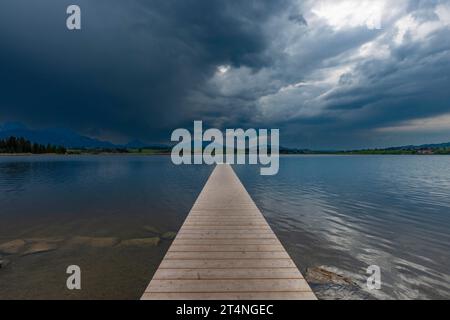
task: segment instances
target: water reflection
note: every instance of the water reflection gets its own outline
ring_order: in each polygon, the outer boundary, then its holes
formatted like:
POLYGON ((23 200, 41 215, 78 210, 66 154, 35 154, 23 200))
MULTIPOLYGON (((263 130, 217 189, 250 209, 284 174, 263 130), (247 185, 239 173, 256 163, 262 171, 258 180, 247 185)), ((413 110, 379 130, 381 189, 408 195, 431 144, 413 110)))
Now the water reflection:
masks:
MULTIPOLYGON (((450 298, 450 249, 450 173, 447 169, 450 164, 450 157, 433 157, 357 156, 351 157, 329 156, 318 156, 292 157, 288 156, 281 159, 279 175, 272 177, 261 177, 249 167, 235 166, 244 184, 275 230, 299 266, 303 267, 324 265, 333 267, 339 272, 357 280, 360 290, 356 297, 364 297, 368 294, 376 298, 450 298), (383 283, 382 290, 369 292, 365 286, 367 265, 377 264, 382 268, 383 283)), ((354 292, 342 293, 340 287, 330 286, 317 287, 319 296, 326 298, 330 296, 355 297, 354 292)))
POLYGON ((0 258, 8 260, 9 266, 0 269, 0 298, 109 298, 138 299, 170 244, 170 240, 162 239, 163 232, 177 231, 213 168, 205 166, 175 167, 167 157, 111 156, 38 156, 33 157, 0 157, 0 243, 17 239, 25 240, 28 246, 36 241, 40 244, 57 243, 57 250, 32 255, 12 254, 0 258), (65 268, 71 264, 77 264, 82 268, 85 279, 83 290, 69 293, 65 288, 65 268), (150 239, 148 246, 132 247, 113 245, 117 240, 138 239, 150 239), (73 239, 86 239, 88 245, 73 245, 73 239), (152 245, 151 238, 160 237, 158 245, 152 245), (110 246, 103 244, 112 242, 110 246))

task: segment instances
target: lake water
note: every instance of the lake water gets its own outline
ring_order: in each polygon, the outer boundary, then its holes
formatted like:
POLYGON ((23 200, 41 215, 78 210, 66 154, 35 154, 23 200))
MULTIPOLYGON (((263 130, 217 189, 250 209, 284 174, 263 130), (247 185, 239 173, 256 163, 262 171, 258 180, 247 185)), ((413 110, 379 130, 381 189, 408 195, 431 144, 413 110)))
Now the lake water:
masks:
MULTIPOLYGON (((135 299, 139 298, 172 241, 161 237, 166 232, 178 230, 213 168, 206 166, 173 166, 168 156, 60 156, 12 157, 0 157, 0 243, 22 239, 27 244, 15 254, 0 254, 0 260, 8 260, 8 264, 0 269, 0 299, 25 298, 90 298, 135 299), (66 290, 66 268, 70 265, 80 265, 82 272, 82 290, 66 290), (24 256, 23 251, 34 244, 50 244, 53 250, 24 256), (159 244, 126 244, 128 239, 156 238, 161 236, 159 244)), ((258 166, 234 166, 236 172, 286 248, 303 273, 307 275, 307 268, 323 266, 352 280, 353 286, 311 282, 313 289, 320 298, 329 299, 348 298, 413 299, 450 298, 450 156, 283 156, 280 162, 280 173, 275 176, 260 176, 258 166), (368 290, 366 268, 372 264, 381 267, 381 290, 368 290)))

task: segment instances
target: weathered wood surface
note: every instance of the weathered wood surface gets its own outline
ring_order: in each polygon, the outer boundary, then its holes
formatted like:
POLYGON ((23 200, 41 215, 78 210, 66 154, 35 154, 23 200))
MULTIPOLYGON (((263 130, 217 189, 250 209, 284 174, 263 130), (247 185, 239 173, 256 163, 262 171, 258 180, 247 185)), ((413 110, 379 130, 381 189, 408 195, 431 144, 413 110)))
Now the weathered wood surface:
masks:
POLYGON ((264 300, 289 299, 317 299, 298 269, 285 250, 242 184, 229 165, 224 164, 216 166, 167 253, 142 296, 142 299, 158 300, 163 299, 200 300, 208 299, 241 300, 253 299, 264 300))

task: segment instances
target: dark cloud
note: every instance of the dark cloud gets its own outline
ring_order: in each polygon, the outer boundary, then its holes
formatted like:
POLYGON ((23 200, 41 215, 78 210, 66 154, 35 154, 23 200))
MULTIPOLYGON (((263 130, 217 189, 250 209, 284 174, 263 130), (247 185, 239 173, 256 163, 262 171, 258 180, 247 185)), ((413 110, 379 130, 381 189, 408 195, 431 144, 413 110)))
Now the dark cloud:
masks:
POLYGON ((235 67, 246 66, 256 69, 267 63, 264 53, 267 43, 260 29, 266 19, 283 4, 278 1, 255 2, 240 1, 75 1, 82 8, 82 30, 74 32, 66 31, 65 24, 67 1, 35 1, 2 1, 0 13, 2 49, 0 55, 1 85, 0 110, 3 118, 18 118, 32 124, 45 125, 58 124, 84 130, 93 128, 126 136, 135 136, 149 140, 167 138, 167 132, 180 122, 180 115, 188 115, 190 107, 184 99, 188 92, 198 89, 215 72, 218 65, 229 64, 235 67))
POLYGON ((306 20, 302 14, 298 13, 294 13, 290 15, 289 16, 289 20, 301 24, 299 25, 303 25, 307 26, 308 24, 306 20))
POLYGON ((204 120, 206 124, 221 127, 279 127, 283 144, 302 147, 321 148, 373 146, 421 142, 426 138, 450 140, 450 126, 437 132, 397 132, 395 128, 416 119, 436 117, 450 113, 450 80, 450 6, 444 1, 407 1, 389 2, 383 10, 381 29, 371 28, 377 7, 362 9, 355 4, 355 12, 340 16, 340 11, 334 7, 340 1, 322 0, 317 1, 275 0, 260 1, 186 0, 127 1, 113 0, 42 1, 4 0, 0 3, 0 121, 18 120, 37 127, 58 126, 67 127, 104 138, 124 140, 136 138, 150 142, 166 142, 173 128, 191 126, 194 119, 204 120), (74 3, 80 5, 82 12, 82 31, 70 32, 65 27, 66 7, 74 3))

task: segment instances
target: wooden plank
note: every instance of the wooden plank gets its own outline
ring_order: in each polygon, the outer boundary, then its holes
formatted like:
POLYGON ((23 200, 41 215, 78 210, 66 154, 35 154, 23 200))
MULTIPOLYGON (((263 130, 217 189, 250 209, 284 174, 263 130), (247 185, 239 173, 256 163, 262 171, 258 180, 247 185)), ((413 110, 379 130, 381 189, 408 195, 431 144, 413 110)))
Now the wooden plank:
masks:
POLYGON ((203 244, 214 245, 241 245, 239 244, 246 245, 262 245, 281 244, 277 238, 271 239, 209 239, 206 243, 204 239, 177 239, 177 238, 173 241, 172 245, 176 245, 180 244, 187 245, 205 245, 203 244))
POLYGON ((235 215, 239 214, 240 215, 261 215, 260 211, 256 208, 251 208, 233 209, 225 208, 227 209, 219 208, 213 210, 209 209, 205 209, 198 207, 191 209, 190 214, 197 215, 217 215, 222 216, 235 215))
POLYGON ((268 234, 273 235, 273 232, 269 229, 246 230, 222 230, 218 229, 214 230, 208 229, 197 229, 197 230, 181 228, 179 232, 180 235, 191 234, 212 234, 219 235, 226 234, 230 235, 249 234, 268 234))
POLYGON ((243 222, 229 221, 223 222, 215 221, 212 221, 208 222, 187 222, 186 225, 191 226, 268 226, 268 225, 265 221, 249 222, 243 222))
POLYGON ((201 226, 183 225, 180 231, 183 230, 234 230, 271 230, 269 226, 268 225, 260 226, 211 226, 207 227, 201 226))
POLYGON ((206 219, 210 220, 217 219, 226 220, 224 219, 231 220, 237 220, 256 219, 260 219, 261 217, 260 215, 252 214, 247 214, 233 215, 225 216, 217 214, 210 214, 206 215, 198 214, 190 214, 188 219, 201 219, 206 220, 206 219))
POLYGON ((231 292, 223 293, 225 292, 191 293, 185 293, 179 292, 173 293, 145 292, 141 299, 146 300, 317 300, 313 292, 268 292, 231 292))
POLYGON ((219 252, 176 252, 170 251, 166 254, 165 259, 175 259, 179 260, 184 259, 195 260, 193 259, 204 260, 231 259, 231 260, 242 259, 290 259, 288 255, 285 251, 267 252, 266 251, 252 252, 219 252))
POLYGON ((196 206, 202 206, 203 209, 214 210, 219 209, 223 206, 227 206, 230 210, 240 211, 238 210, 248 210, 252 209, 256 210, 256 207, 252 205, 245 205, 237 203, 231 203, 231 204, 227 201, 220 202, 218 201, 214 201, 214 198, 210 200, 215 202, 213 203, 209 203, 209 204, 205 202, 204 203, 200 203, 196 206))
POLYGON ((275 238, 275 236, 272 232, 272 234, 257 233, 253 234, 231 234, 227 233, 223 234, 211 233, 207 233, 189 234, 181 233, 177 235, 178 239, 271 239, 275 238))
POLYGON ((170 247, 168 252, 221 252, 234 251, 234 252, 238 251, 243 252, 261 252, 259 251, 268 252, 273 252, 280 251, 284 252, 284 248, 280 245, 219 245, 209 245, 205 244, 201 245, 186 245, 174 244, 170 247))
POLYGON ((291 259, 257 259, 235 260, 185 260, 163 259, 163 260, 158 268, 174 269, 178 268, 179 269, 194 268, 201 269, 220 268, 224 269, 243 268, 292 268, 296 266, 291 259))
POLYGON ((146 292, 267 292, 306 291, 310 291, 310 288, 304 279, 247 279, 244 281, 232 279, 208 280, 209 279, 186 280, 163 280, 153 279, 146 290, 146 292))
POLYGON ((242 223, 240 222, 263 222, 260 217, 254 216, 250 216, 252 217, 188 217, 185 222, 185 223, 189 224, 191 222, 229 222, 229 221, 242 223))
MULTIPOLYGON (((241 240, 245 241, 254 239, 269 240, 278 240, 273 234, 265 232, 263 233, 254 232, 254 231, 245 233, 241 232, 234 232, 230 233, 224 232, 213 232, 198 230, 196 231, 192 230, 188 232, 180 232, 177 240, 182 241, 200 239, 223 240, 235 240, 235 242, 241 240)), ((261 243, 264 244, 272 244, 270 243, 261 243)))
POLYGON ((215 216, 221 216, 225 217, 230 216, 236 216, 247 215, 260 216, 262 215, 260 211, 256 208, 254 208, 242 207, 237 209, 235 208, 224 210, 218 209, 198 209, 198 206, 197 209, 193 208, 190 214, 196 215, 215 216))
POLYGON ((229 165, 218 165, 212 173, 168 251, 145 291, 141 299, 262 299, 316 299, 314 294, 296 266, 229 165))
POLYGON ((187 280, 204 279, 217 279, 215 280, 224 279, 302 279, 303 277, 297 268, 284 268, 276 269, 278 268, 256 269, 244 269, 230 269, 232 270, 224 269, 158 269, 153 278, 153 279, 164 280, 178 280, 183 279, 187 280))

